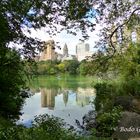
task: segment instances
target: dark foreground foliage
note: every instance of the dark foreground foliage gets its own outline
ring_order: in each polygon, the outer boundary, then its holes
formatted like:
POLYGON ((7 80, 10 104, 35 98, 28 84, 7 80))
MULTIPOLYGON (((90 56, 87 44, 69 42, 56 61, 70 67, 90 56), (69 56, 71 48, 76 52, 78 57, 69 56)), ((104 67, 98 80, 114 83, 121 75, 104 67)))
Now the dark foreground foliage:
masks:
MULTIPOLYGON (((28 128, 27 128, 22 125, 15 125, 11 124, 6 121, 4 121, 8 123, 4 125, 0 123, 0 139, 3 140, 73 140, 71 139, 76 140, 97 140, 97 138, 92 136, 78 136, 74 131, 67 128, 66 129, 66 124, 59 118, 45 114, 37 117, 36 116, 32 124, 32 127, 28 128)), ((98 140, 107 140, 104 138, 98 138, 98 140)), ((1 118, 0 121, 0 122, 5 120, 1 118)))
POLYGON ((18 118, 20 114, 20 110, 26 96, 25 92, 22 92, 21 90, 25 85, 25 77, 24 68, 24 64, 16 50, 12 49, 6 48, 1 47, 0 50, 0 116, 5 117, 3 118, 11 119, 13 120, 18 118))

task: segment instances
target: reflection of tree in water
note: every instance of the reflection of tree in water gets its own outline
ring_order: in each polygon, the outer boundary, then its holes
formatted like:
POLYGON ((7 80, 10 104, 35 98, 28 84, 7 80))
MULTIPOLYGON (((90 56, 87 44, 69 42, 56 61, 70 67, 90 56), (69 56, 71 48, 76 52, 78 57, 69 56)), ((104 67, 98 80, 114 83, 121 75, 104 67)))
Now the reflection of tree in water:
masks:
POLYGON ((40 87, 51 88, 58 88, 71 89, 75 91, 77 90, 77 87, 85 88, 90 86, 88 85, 92 84, 91 83, 93 79, 90 77, 74 76, 64 75, 60 75, 62 76, 57 77, 59 76, 39 76, 39 77, 32 80, 30 84, 30 88, 36 88, 36 89, 40 87))

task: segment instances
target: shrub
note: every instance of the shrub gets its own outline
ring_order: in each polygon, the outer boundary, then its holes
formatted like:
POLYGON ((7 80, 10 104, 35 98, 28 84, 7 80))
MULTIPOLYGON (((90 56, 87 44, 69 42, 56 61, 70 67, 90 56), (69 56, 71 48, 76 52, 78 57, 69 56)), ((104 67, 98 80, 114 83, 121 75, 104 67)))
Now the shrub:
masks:
POLYGON ((3 140, 73 140, 71 139, 76 140, 80 138, 71 130, 67 130, 69 129, 65 128, 65 124, 62 119, 58 118, 59 117, 50 116, 46 114, 42 115, 36 116, 32 124, 32 126, 31 128, 27 128, 21 125, 15 125, 11 126, 3 127, 0 126, 0 139, 3 140))
POLYGON ((97 117, 97 123, 98 125, 96 129, 97 130, 97 134, 100 134, 100 136, 110 137, 114 131, 118 124, 119 118, 120 120, 122 108, 118 106, 119 107, 114 107, 110 112, 106 112, 102 114, 97 117))

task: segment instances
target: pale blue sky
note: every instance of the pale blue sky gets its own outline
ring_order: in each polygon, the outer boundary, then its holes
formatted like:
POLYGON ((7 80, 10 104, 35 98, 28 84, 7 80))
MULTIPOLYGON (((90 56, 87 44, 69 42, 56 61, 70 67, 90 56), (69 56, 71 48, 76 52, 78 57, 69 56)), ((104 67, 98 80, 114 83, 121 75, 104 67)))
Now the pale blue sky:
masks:
MULTIPOLYGON (((66 43, 68 47, 69 52, 70 54, 74 54, 76 53, 75 49, 76 45, 81 41, 78 40, 82 37, 80 31, 75 33, 77 33, 77 36, 71 35, 72 34, 67 34, 67 31, 63 31, 55 36, 51 37, 49 36, 47 32, 47 28, 43 28, 36 30, 35 31, 32 27, 30 30, 31 30, 31 34, 29 35, 30 34, 26 33, 26 29, 25 28, 25 33, 30 36, 38 38, 42 40, 42 41, 46 41, 52 39, 56 42, 60 42, 59 44, 61 47, 62 49, 65 43, 66 43)), ((99 33, 99 29, 100 29, 102 28, 98 25, 95 26, 95 31, 92 32, 88 31, 89 36, 90 36, 89 40, 86 40, 85 43, 89 43, 90 45, 90 50, 93 51, 95 50, 93 48, 95 44, 95 40, 96 41, 100 38, 96 35, 99 33)), ((56 49, 57 52, 62 53, 62 50, 56 49)), ((59 27, 58 28, 59 30, 59 27)))
MULTIPOLYGON (((48 25, 45 25, 47 26, 36 30, 31 27, 28 27, 23 25, 22 29, 26 35, 31 36, 35 38, 41 39, 42 41, 46 41, 52 39, 56 42, 60 42, 59 45, 60 45, 62 49, 65 43, 66 43, 68 47, 69 53, 71 54, 75 54, 76 52, 76 48, 75 48, 78 43, 80 42, 79 39, 82 38, 81 32, 79 31, 75 31, 77 34, 77 36, 71 35, 72 34, 67 34, 67 30, 63 31, 55 36, 50 37, 48 33, 46 32, 50 31, 50 32, 52 31, 48 29, 50 29, 48 25), (27 33, 27 28, 30 29, 31 33, 32 34, 27 33)), ((95 31, 91 32, 88 29, 88 35, 90 36, 89 40, 86 40, 85 43, 89 43, 90 47, 90 50, 93 51, 94 51, 93 48, 95 45, 95 41, 97 41, 99 37, 95 34, 98 34, 99 33, 99 29, 102 27, 98 25, 95 26, 95 31)), ((87 14, 88 18, 84 18, 84 20, 91 21, 89 22, 95 23, 95 18, 94 18, 96 14, 97 14, 95 9, 94 8, 90 10, 87 14)), ((61 26, 59 25, 55 25, 59 31, 60 29, 61 31, 61 26)), ((62 50, 56 49, 57 52, 62 53, 62 50)), ((31 11, 30 15, 31 14, 35 12, 31 10, 30 13, 31 11)))

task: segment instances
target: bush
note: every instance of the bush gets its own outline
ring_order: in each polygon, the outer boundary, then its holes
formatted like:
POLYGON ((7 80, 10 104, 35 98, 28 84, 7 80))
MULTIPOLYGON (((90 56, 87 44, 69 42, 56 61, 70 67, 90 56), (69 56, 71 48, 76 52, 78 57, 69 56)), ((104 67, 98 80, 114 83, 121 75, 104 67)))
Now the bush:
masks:
POLYGON ((119 119, 121 118, 121 114, 122 108, 120 107, 114 107, 110 112, 106 112, 102 114, 97 117, 97 123, 98 125, 96 129, 97 132, 95 133, 98 135, 106 137, 110 137, 113 133, 114 132, 116 127, 117 127, 119 119))
POLYGON ((24 63, 21 59, 19 53, 15 50, 7 48, 4 48, 0 47, 0 117, 4 117, 8 119, 14 120, 19 118, 21 108, 25 98, 25 96, 23 96, 23 92, 21 92, 21 88, 24 88, 25 84, 25 78, 24 63))
POLYGON ((96 90, 96 97, 94 103, 95 103, 96 111, 103 111, 101 112, 106 111, 112 109, 113 105, 113 100, 115 97, 115 86, 113 84, 106 82, 102 82, 100 83, 96 83, 94 86, 94 87, 96 90))
POLYGON ((11 126, 3 127, 0 126, 0 139, 3 140, 72 140, 70 139, 76 140, 80 138, 74 133, 75 132, 69 130, 65 128, 65 123, 59 118, 52 116, 50 116, 46 114, 42 115, 40 115, 34 119, 33 123, 31 128, 27 128, 21 125, 15 125, 11 126))

